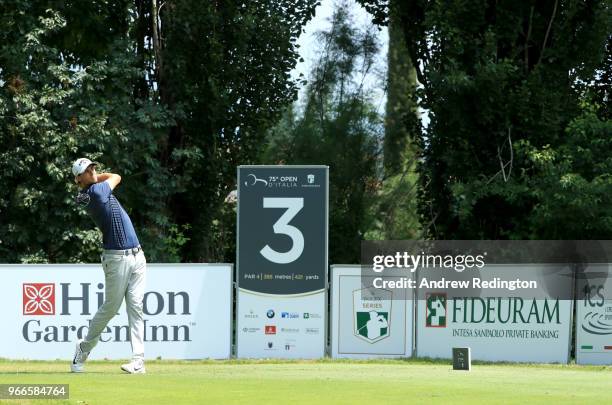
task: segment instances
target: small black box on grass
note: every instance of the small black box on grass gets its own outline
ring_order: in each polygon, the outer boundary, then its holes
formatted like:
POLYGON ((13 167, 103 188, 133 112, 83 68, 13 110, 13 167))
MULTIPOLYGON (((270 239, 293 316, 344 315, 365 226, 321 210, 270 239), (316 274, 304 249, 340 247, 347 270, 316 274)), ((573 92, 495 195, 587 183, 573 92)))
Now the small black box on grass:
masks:
POLYGON ((471 354, 469 346, 468 348, 452 348, 453 358, 453 370, 458 370, 471 371, 471 354))

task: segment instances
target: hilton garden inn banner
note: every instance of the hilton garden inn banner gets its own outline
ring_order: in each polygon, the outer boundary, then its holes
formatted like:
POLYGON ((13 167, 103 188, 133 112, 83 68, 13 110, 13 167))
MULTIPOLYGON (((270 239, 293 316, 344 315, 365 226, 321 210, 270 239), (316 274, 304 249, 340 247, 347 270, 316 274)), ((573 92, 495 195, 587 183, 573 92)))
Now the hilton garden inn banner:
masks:
MULTIPOLYGON (((417 338, 417 357, 451 358, 453 347, 471 347, 472 359, 492 361, 539 362, 568 363, 570 355, 570 347, 573 300, 552 296, 546 297, 541 295, 546 291, 538 291, 538 298, 527 298, 525 294, 513 296, 492 294, 484 289, 478 297, 474 295, 463 297, 456 291, 449 291, 442 289, 430 289, 422 292, 417 303, 416 322, 417 338)), ((525 279, 543 280, 549 272, 558 271, 555 267, 568 265, 521 265, 488 265, 479 274, 484 277, 492 278, 508 271, 518 275, 523 274, 525 279)), ((572 291, 573 277, 566 277, 565 285, 556 287, 572 291)))
MULTIPOLYGON (((53 265, 0 265, 0 297, 3 332, 0 336, 0 358, 45 360, 50 359, 71 359, 74 353, 75 342, 86 334, 89 323, 104 300, 104 275, 100 265, 53 265)), ((229 358, 231 354, 232 280, 233 266, 229 264, 148 264, 146 286, 143 304, 145 328, 145 358, 150 359, 160 358, 179 359, 229 358)), ((101 336, 101 341, 90 355, 90 359, 127 359, 132 357, 124 302, 116 315, 101 336)))
MULTIPOLYGON (((361 265, 332 265, 331 270, 332 275, 331 294, 331 356, 337 358, 411 357, 413 342, 413 290, 390 290, 364 287, 372 284, 372 280, 362 279, 361 265)), ((381 280, 402 276, 403 270, 389 268, 381 280)))

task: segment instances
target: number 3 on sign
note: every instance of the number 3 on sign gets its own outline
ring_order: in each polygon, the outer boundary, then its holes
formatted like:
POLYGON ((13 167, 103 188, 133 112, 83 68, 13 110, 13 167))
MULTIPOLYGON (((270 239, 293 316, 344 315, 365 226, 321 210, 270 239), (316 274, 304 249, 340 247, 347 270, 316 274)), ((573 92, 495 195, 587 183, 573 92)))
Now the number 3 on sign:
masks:
POLYGON ((273 226, 274 233, 288 235, 292 241, 292 246, 290 250, 286 252, 278 252, 266 245, 260 252, 264 258, 274 263, 283 264, 288 264, 298 259, 302 254, 304 247, 304 238, 302 232, 297 228, 288 224, 304 206, 304 198, 263 198, 263 208, 287 208, 285 212, 273 226))

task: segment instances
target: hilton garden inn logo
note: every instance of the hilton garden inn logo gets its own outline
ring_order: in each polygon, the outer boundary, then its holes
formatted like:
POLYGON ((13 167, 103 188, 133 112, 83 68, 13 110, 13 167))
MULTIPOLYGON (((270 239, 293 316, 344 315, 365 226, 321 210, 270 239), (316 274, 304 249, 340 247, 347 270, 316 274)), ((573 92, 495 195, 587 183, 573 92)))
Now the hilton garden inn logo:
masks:
POLYGON ((22 287, 23 289, 23 298, 22 303, 23 315, 55 315, 55 284, 51 283, 23 283, 22 287))
POLYGON ((446 327, 447 313, 447 297, 445 293, 430 293, 426 295, 426 327, 446 327))
POLYGON ((354 335, 370 343, 375 343, 390 336, 390 322, 392 307, 392 291, 381 289, 371 289, 365 288, 353 291, 354 332, 354 335))

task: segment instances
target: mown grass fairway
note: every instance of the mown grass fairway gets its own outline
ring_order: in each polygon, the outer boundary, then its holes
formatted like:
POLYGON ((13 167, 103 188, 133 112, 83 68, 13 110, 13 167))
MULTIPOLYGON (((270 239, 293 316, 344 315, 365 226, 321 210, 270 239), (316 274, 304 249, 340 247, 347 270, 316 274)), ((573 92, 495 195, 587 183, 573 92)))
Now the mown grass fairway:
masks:
MULTIPOLYGON (((317 361, 198 361, 188 362, 166 361, 148 361, 146 375, 126 375, 119 370, 120 361, 95 361, 87 363, 87 374, 69 374, 67 362, 29 362, 0 361, 0 383, 61 383, 70 385, 70 399, 66 401, 49 401, 53 403, 88 404, 177 404, 184 403, 221 404, 339 404, 474 403, 598 403, 610 401, 612 389, 612 367, 581 366, 492 364, 474 364, 472 372, 454 372, 446 362, 413 360, 349 361, 327 360, 317 361)), ((18 403, 42 404, 48 401, 29 400, 18 403)), ((0 403, 17 403, 6 400, 0 403)))

